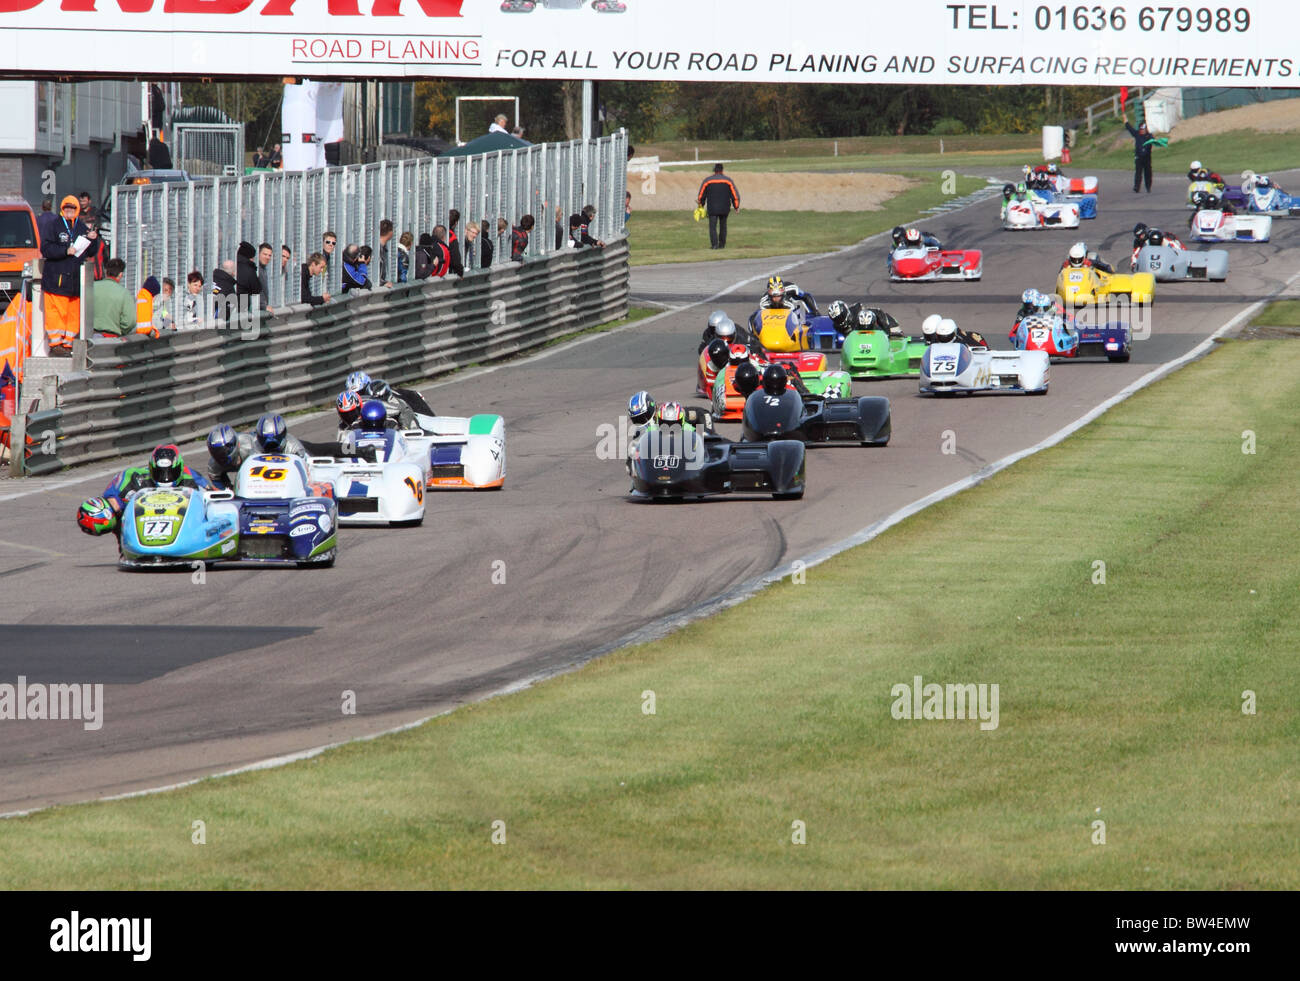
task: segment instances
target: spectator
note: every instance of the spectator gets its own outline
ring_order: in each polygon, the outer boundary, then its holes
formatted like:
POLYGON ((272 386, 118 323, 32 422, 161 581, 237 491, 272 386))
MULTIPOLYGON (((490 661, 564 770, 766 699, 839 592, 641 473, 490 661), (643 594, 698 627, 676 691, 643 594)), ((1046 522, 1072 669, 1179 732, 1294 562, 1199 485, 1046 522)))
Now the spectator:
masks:
POLYGON ((555 249, 559 250, 566 247, 567 237, 566 223, 564 217, 562 207, 557 206, 555 212, 555 221, 554 225, 555 239, 555 249))
POLYGON ((390 219, 382 219, 379 226, 379 277, 381 285, 391 286, 392 282, 389 276, 389 245, 394 235, 394 225, 390 219))
POLYGON ((51 355, 70 357, 73 340, 78 336, 80 311, 80 269, 88 248, 98 237, 97 232, 80 220, 80 201, 69 194, 61 200, 59 215, 42 214, 38 222, 38 230, 44 264, 42 279, 45 325, 51 355))
POLYGON ((96 211, 93 206, 91 196, 88 191, 82 190, 78 195, 80 210, 80 215, 83 221, 88 222, 98 217, 96 211))
POLYGON ((632 213, 632 196, 630 191, 625 191, 625 229, 632 213))
POLYGON ((176 326, 174 314, 175 299, 175 285, 173 280, 165 277, 162 281, 162 287, 161 292, 154 302, 153 321, 158 330, 174 330, 176 326))
POLYGON ((290 247, 286 244, 281 246, 281 265, 280 269, 281 283, 281 289, 283 298, 287 303, 291 297, 290 286, 290 276, 292 253, 290 247))
POLYGON ((510 226, 504 217, 497 218, 497 232, 496 253, 502 256, 503 262, 509 248, 510 226))
POLYGON ((446 244, 448 251, 449 272, 459 277, 464 277, 464 264, 461 249, 456 230, 460 221, 460 212, 456 209, 450 209, 446 233, 446 244))
POLYGON ((482 241, 480 246, 481 256, 480 268, 491 268, 494 257, 494 248, 491 233, 491 226, 485 217, 481 222, 479 228, 482 241))
POLYGON ((582 230, 582 234, 585 240, 585 244, 601 247, 605 247, 605 242, 601 240, 596 239, 589 234, 590 227, 594 221, 596 214, 596 209, 594 205, 589 204, 584 206, 581 213, 583 218, 582 230))
POLYGON ((312 279, 325 273, 327 266, 325 256, 318 252, 311 255, 306 263, 301 265, 301 302, 316 306, 327 302, 332 298, 327 291, 317 296, 312 290, 312 279))
POLYGON ((604 243, 599 243, 588 234, 582 213, 574 213, 569 220, 569 233, 567 247, 574 249, 581 249, 585 247, 596 247, 604 243))
POLYGON ((354 289, 372 289, 372 284, 368 276, 367 267, 362 258, 361 249, 355 244, 348 244, 343 254, 342 292, 346 293, 354 289))
POLYGON ((183 322, 186 328, 200 327, 203 314, 203 309, 201 298, 205 281, 201 273, 196 270, 190 272, 187 276, 187 292, 183 300, 183 322))
POLYGON ((1144 179, 1147 193, 1151 192, 1152 176, 1151 149, 1157 142, 1150 132, 1144 120, 1136 130, 1130 125, 1126 112, 1121 116, 1125 127, 1134 140, 1134 193, 1138 193, 1144 179))
POLYGON ((508 131, 506 128, 507 121, 507 116, 503 114, 499 114, 495 117, 495 121, 489 126, 488 133, 500 133, 508 135, 508 131))
POLYGON ((278 169, 282 167, 282 162, 281 144, 275 144, 269 157, 268 164, 270 168, 278 169))
POLYGON ((267 165, 268 158, 264 151, 263 147, 258 146, 255 151, 252 157, 252 162, 251 166, 255 169, 264 169, 267 165))
POLYGON ((434 256, 439 251, 435 248, 433 236, 428 233, 421 233, 415 252, 414 279, 419 280, 429 278, 432 273, 434 264, 434 256))
POLYGON ((410 231, 406 231, 401 234, 398 242, 397 267, 397 284, 406 283, 409 278, 411 262, 411 256, 410 252, 414 242, 414 237, 410 231))
POLYGON ((535 226, 534 217, 530 214, 525 214, 520 220, 520 224, 511 231, 511 261, 524 262, 524 254, 529 244, 529 233, 535 226))
POLYGON ((53 199, 50 197, 43 197, 41 204, 41 213, 51 213, 53 210, 53 199))
POLYGON ((510 135, 527 145, 532 145, 531 142, 524 139, 524 128, 517 125, 512 128, 510 135))
POLYGON ((327 271, 330 267, 332 259, 337 243, 337 235, 332 231, 326 231, 323 236, 322 243, 322 250, 321 254, 325 257, 327 271))
POLYGON ((145 280, 137 294, 135 304, 135 333, 156 338, 160 335, 154 320, 154 311, 156 300, 161 294, 161 285, 156 277, 150 276, 145 280))
POLYGON ((463 263, 465 267, 474 268, 475 242, 476 244, 479 234, 479 225, 472 221, 467 223, 466 227, 463 252, 463 263))
POLYGON ((238 290, 237 267, 234 260, 226 260, 213 272, 211 293, 213 300, 213 319, 223 319, 228 323, 230 319, 232 305, 238 290))
POLYGON ((712 249, 725 249, 727 218, 731 209, 740 210, 738 191, 732 179, 723 173, 723 165, 719 163, 714 165, 714 173, 702 182, 697 198, 697 204, 706 208, 709 220, 709 235, 712 249))
POLYGON ((258 252, 258 258, 257 275, 260 286, 259 300, 262 311, 268 313, 272 312, 269 306, 269 274, 270 266, 273 256, 273 247, 268 242, 264 242, 259 245, 258 252))
POLYGON ((173 169, 173 160, 169 149, 164 142, 162 130, 158 130, 149 139, 147 149, 149 168, 163 170, 173 169))
POLYGON ((119 259, 109 259, 105 264, 105 278, 94 283, 92 293, 94 329, 98 335, 110 337, 122 337, 134 330, 136 324, 135 305, 121 280, 125 269, 125 263, 119 259))
MULTIPOLYGON (((83 257, 84 261, 91 263, 93 271, 93 278, 97 281, 104 278, 104 265, 109 257, 108 243, 103 236, 99 236, 91 242, 83 257)), ((97 231, 97 221, 93 218, 88 219, 82 218, 88 229, 97 231)))
POLYGON ((432 232, 434 253, 432 260, 433 265, 431 275, 436 278, 443 278, 450 269, 450 251, 446 241, 447 235, 447 227, 442 225, 436 225, 432 232))
MULTIPOLYGON (((255 260, 259 251, 250 243, 242 240, 237 251, 236 268, 237 296, 260 296, 262 291, 261 282, 255 260)), ((241 314, 245 309, 251 310, 253 305, 251 301, 240 301, 241 314)))

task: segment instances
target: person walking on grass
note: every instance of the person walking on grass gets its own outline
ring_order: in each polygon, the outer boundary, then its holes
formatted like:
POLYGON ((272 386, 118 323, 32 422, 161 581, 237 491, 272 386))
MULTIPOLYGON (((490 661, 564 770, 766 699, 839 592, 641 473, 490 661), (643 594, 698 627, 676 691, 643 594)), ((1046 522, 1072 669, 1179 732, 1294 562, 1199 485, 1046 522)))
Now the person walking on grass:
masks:
POLYGON ((730 177, 724 174, 723 164, 719 163, 714 166, 714 172, 702 182, 697 198, 697 205, 704 207, 708 215, 711 249, 725 249, 727 220, 729 214, 733 207, 736 211, 740 210, 739 194, 735 184, 730 177))

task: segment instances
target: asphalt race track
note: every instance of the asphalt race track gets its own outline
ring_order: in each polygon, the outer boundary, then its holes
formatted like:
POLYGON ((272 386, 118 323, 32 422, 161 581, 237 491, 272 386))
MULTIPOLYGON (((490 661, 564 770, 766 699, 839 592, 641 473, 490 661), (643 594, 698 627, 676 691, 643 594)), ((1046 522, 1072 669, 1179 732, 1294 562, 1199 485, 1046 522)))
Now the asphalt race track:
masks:
MULTIPOLYGON (((1185 353, 1247 305, 1275 291, 1300 269, 1300 219, 1275 219, 1272 243, 1228 246, 1232 267, 1227 284, 1158 284, 1150 339, 1137 342, 1131 364, 1054 364, 1046 397, 990 396, 948 400, 921 399, 914 379, 857 385, 857 394, 888 394, 893 404, 893 441, 886 449, 816 448, 809 452, 807 494, 802 501, 726 498, 694 505, 630 503, 621 459, 599 459, 596 427, 617 422, 635 389, 692 402, 696 343, 710 307, 721 304, 738 322, 753 310, 760 286, 544 357, 426 389, 435 408, 451 415, 498 411, 507 419, 508 480, 503 492, 431 494, 423 528, 344 530, 335 570, 213 569, 199 585, 187 574, 118 572, 112 538, 88 539, 72 520, 79 502, 102 491, 108 478, 62 474, 36 494, 37 481, 0 483, 0 624, 0 681, 106 682, 103 727, 87 732, 80 722, 5 722, 0 746, 0 813, 162 785, 415 720, 579 660, 586 651, 841 538, 996 459, 1043 439, 1159 364, 1185 353), (356 692, 357 716, 340 713, 343 691, 356 692), (945 429, 956 434, 957 454, 940 452, 945 429)), ((1183 181, 1159 174, 1155 194, 1132 194, 1130 173, 1103 173, 1100 216, 1076 231, 1001 232, 996 198, 921 224, 951 246, 984 248, 984 279, 977 283, 889 284, 879 242, 801 267, 787 275, 822 301, 866 297, 894 313, 915 334, 924 315, 942 311, 1002 348, 1023 288, 1051 289, 1067 247, 1080 238, 1126 272, 1132 227, 1138 219, 1181 232, 1186 228, 1183 181)), ((289 422, 305 438, 327 439, 334 427, 332 413, 289 422)), ((717 289, 741 278, 723 270, 717 289)))

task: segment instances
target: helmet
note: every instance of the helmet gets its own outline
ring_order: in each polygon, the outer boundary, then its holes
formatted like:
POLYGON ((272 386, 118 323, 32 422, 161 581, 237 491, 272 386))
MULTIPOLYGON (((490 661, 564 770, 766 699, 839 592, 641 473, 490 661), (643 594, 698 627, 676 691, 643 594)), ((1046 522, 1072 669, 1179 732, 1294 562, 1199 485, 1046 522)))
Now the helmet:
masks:
POLYGON ((1081 265, 1085 258, 1087 253, 1085 242, 1077 242, 1070 247, 1068 254, 1068 260, 1070 265, 1075 266, 1081 265))
POLYGON ((1027 288, 1022 294, 1022 303, 1028 305, 1035 304, 1038 296, 1038 291, 1033 288, 1027 288))
POLYGON ((864 309, 859 311, 858 318, 858 326, 863 329, 870 330, 875 328, 876 322, 876 317, 874 312, 870 309, 864 309))
POLYGON ((371 383, 371 377, 363 371, 355 371, 348 375, 345 384, 345 389, 354 392, 360 392, 371 383))
POLYGON ((1209 196, 1205 191, 1198 190, 1192 194, 1192 203, 1199 209, 1205 207, 1208 200, 1209 196))
POLYGON ((951 318, 943 318, 936 326, 934 330, 935 342, 940 343, 945 343, 952 342, 956 337, 956 324, 951 318))
POLYGON ((683 421, 684 413, 684 409, 681 403, 676 401, 670 401, 659 406, 656 414, 660 422, 667 423, 679 423, 683 421))
POLYGON ((712 312, 708 319, 708 327, 713 329, 715 332, 719 324, 730 319, 724 310, 719 309, 712 312))
MULTIPOLYGON (((1009 201, 1016 190, 1016 186, 1010 182, 1003 185, 1002 192, 1004 199, 1009 201)), ((1026 170, 1028 169, 1026 165, 1026 170)))
POLYGON ((242 462, 242 453, 239 445, 238 436, 231 425, 221 425, 212 429, 207 438, 207 445, 211 458, 222 466, 229 468, 238 468, 242 462))
POLYGON ((762 377, 762 386, 765 392, 770 395, 779 396, 785 392, 788 384, 788 376, 785 368, 777 363, 769 366, 764 370, 762 377))
POLYGON ((717 338, 721 339, 725 342, 734 337, 736 332, 736 324, 729 318, 725 318, 722 322, 717 325, 715 329, 717 338))
POLYGON ((849 313, 847 305, 841 300, 835 300, 828 306, 828 315, 834 325, 841 326, 846 322, 849 313))
POLYGON ((1158 229, 1151 229, 1147 239, 1148 243, 1153 246, 1159 246, 1164 244, 1164 234, 1158 229))
POLYGON ((1018 182, 1015 189, 1018 194, 1023 194, 1027 193, 1027 187, 1026 183, 1022 181, 1023 182, 1018 182))
POLYGON ((359 418, 362 405, 362 400, 358 392, 346 391, 340 394, 336 402, 336 407, 340 420, 341 425, 346 428, 352 426, 359 418))
POLYGON ((733 383, 736 390, 747 398, 758 386, 759 382, 758 370, 752 362, 746 361, 737 366, 734 374, 733 383))
POLYGON ((1139 222, 1133 227, 1133 235, 1137 238, 1148 232, 1148 227, 1145 223, 1139 222))
POLYGON ((275 453, 280 452, 285 448, 287 436, 287 427, 281 415, 262 415, 257 423, 254 435, 256 441, 263 451, 275 453))
POLYGON ((1053 297, 1039 292, 1036 296, 1034 303, 1035 308, 1041 311, 1051 310, 1053 306, 1053 297))
POLYGON ((1221 204, 1219 196, 1212 194, 1208 194, 1204 200, 1204 207, 1209 210, 1216 210, 1220 209, 1221 204))
POLYGON ((1053 163, 1049 163, 1047 166, 1047 172, 1052 175, 1058 175, 1058 169, 1057 164, 1053 163))
POLYGON ((393 398, 393 391, 391 387, 387 382, 380 379, 374 379, 369 381, 365 388, 361 393, 365 399, 374 399, 385 401, 393 398))
POLYGON ((720 368, 726 365, 729 359, 730 353, 730 347, 726 341, 720 338, 716 338, 710 342, 707 348, 708 357, 711 364, 716 368, 720 368))
POLYGON ((1193 160, 1190 165, 1190 169, 1194 171, 1198 171, 1202 169, 1202 163, 1198 160, 1193 160))
POLYGON ((648 392, 643 390, 636 393, 628 400, 628 416, 631 422, 636 425, 643 425, 654 415, 656 407, 655 401, 648 392))
POLYGON ((1032 173, 1033 169, 1031 165, 1027 164, 1022 166, 1022 174, 1028 177, 1032 173))
POLYGON ((733 363, 738 363, 744 361, 748 361, 750 357, 750 351, 747 345, 735 343, 729 347, 729 360, 733 363))
POLYGON ((116 514, 111 505, 103 498, 92 498, 83 503, 79 508, 77 514, 77 522, 82 531, 90 535, 101 535, 111 530, 116 524, 116 514))
POLYGON ((784 295, 785 287, 785 283, 780 275, 772 275, 767 282, 767 292, 769 296, 779 296, 784 295))
POLYGON ((149 464, 150 476, 155 483, 161 485, 174 485, 183 473, 184 465, 178 447, 172 444, 158 446, 152 453, 149 464))
POLYGON ((380 401, 369 399, 363 403, 360 412, 361 428, 367 431, 383 432, 388 415, 386 406, 380 401))
POLYGON ((919 230, 915 228, 908 228, 905 233, 904 237, 907 244, 913 246, 921 244, 921 236, 919 230))
POLYGON ((938 314, 933 314, 925 318, 921 326, 923 338, 928 342, 932 342, 935 338, 935 330, 937 326, 943 318, 938 314))
POLYGON ((1260 175, 1256 181, 1257 186, 1263 188, 1267 188, 1271 186, 1271 178, 1265 175, 1260 175))
POLYGON ((891 231, 891 236, 895 243, 902 241, 905 231, 904 227, 900 225, 901 226, 895 226, 891 231))

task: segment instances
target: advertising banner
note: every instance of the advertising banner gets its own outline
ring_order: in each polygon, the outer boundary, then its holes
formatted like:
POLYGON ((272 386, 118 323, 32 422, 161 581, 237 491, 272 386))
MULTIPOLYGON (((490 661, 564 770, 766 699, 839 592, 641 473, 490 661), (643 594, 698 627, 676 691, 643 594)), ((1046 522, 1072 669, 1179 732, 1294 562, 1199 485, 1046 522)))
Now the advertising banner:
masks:
POLYGON ((1300 58, 1290 46, 1300 33, 1300 4, 1292 0, 1225 0, 1224 5, 1171 1, 1079 3, 1038 2, 954 3, 936 0, 889 3, 879 0, 550 0, 0 0, 0 72, 11 76, 116 74, 132 76, 506 78, 780 82, 1285 87, 1299 85, 1300 58))

